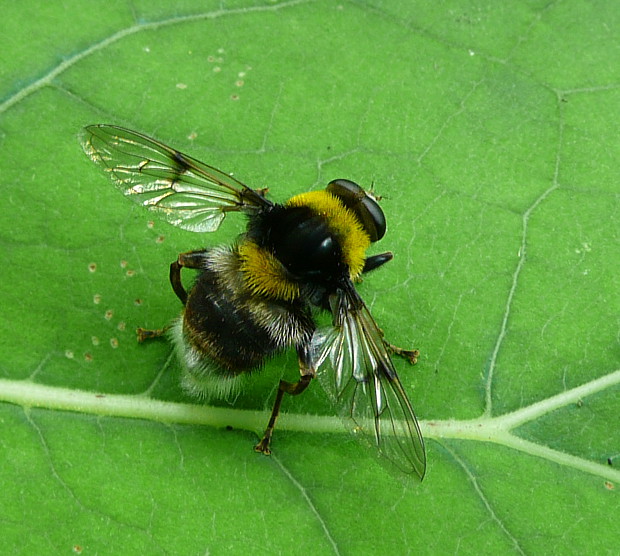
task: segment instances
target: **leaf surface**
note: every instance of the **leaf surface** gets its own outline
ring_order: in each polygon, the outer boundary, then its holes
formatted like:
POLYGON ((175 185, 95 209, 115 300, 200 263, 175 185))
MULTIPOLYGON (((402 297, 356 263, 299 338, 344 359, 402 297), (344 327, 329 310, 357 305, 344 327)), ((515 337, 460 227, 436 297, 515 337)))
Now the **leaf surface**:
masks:
POLYGON ((7 554, 162 554, 321 553, 351 554, 614 553, 619 545, 620 430, 618 166, 620 12, 610 2, 370 2, 272 1, 87 3, 70 1, 4 6, 0 55, 0 247, 2 255, 0 342, 0 485, 0 536, 7 554), (179 370, 165 341, 136 345, 134 328, 163 326, 181 310, 167 280, 168 266, 179 252, 231 241, 244 225, 232 215, 214 234, 200 235, 177 230, 124 199, 83 153, 76 139, 80 128, 91 123, 110 123, 136 129, 233 175, 254 188, 267 187, 276 202, 342 177, 376 187, 390 226, 377 251, 392 249, 395 260, 366 278, 359 290, 391 342, 422 351, 417 367, 394 361, 420 421, 428 452, 428 475, 420 486, 394 477, 346 433, 317 383, 299 398, 285 400, 270 459, 250 449, 265 425, 279 376, 296 377, 294 353, 275 358, 238 399, 205 407, 186 397, 178 386, 179 370))

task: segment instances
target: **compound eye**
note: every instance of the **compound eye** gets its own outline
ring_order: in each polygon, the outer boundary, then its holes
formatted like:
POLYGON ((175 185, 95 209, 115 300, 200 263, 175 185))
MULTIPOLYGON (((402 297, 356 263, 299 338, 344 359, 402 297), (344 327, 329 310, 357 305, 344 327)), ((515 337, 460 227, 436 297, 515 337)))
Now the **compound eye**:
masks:
POLYGON ((364 209, 363 214, 363 224, 370 237, 372 243, 381 239, 385 235, 387 226, 385 216, 381 208, 375 200, 367 194, 364 199, 360 202, 364 209))
POLYGON ((338 197, 342 200, 346 199, 355 200, 362 198, 366 195, 365 191, 356 183, 350 180, 344 179, 337 179, 330 182, 327 187, 327 191, 338 197))
POLYGON ((346 179, 338 179, 330 182, 326 189, 330 193, 339 198, 345 206, 355 214, 370 238, 371 242, 375 242, 381 239, 385 235, 386 229, 386 222, 384 213, 374 198, 372 197, 356 183, 346 179))

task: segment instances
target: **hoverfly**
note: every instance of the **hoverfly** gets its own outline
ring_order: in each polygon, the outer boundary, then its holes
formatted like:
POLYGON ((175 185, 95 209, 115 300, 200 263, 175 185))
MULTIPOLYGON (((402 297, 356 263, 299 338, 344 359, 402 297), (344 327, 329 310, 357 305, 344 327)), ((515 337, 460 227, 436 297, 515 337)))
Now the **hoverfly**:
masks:
POLYGON ((331 181, 325 190, 302 193, 281 204, 266 199, 266 190, 249 188, 235 178, 140 133, 112 125, 91 125, 82 130, 81 143, 86 154, 106 171, 123 194, 175 226, 195 233, 216 231, 228 212, 240 212, 247 216, 247 229, 230 245, 205 248, 180 254, 170 267, 171 287, 184 305, 182 316, 169 327, 184 372, 183 385, 188 392, 204 397, 229 395, 241 389, 252 371, 258 370, 269 357, 292 346, 297 350, 301 375, 298 382, 280 381, 271 417, 264 436, 254 449, 269 454, 271 438, 284 393, 300 395, 316 376, 345 419, 353 425, 352 431, 367 439, 403 472, 423 478, 426 464, 424 444, 416 417, 391 360, 390 350, 415 361, 417 350, 403 350, 388 343, 356 289, 353 281, 392 259, 391 252, 366 257, 366 248, 383 237, 387 228, 384 215, 375 198, 351 180, 339 179, 331 181), (182 268, 197 269, 198 277, 188 292, 180 281, 182 268), (332 313, 332 326, 318 327, 314 316, 321 310, 332 313))

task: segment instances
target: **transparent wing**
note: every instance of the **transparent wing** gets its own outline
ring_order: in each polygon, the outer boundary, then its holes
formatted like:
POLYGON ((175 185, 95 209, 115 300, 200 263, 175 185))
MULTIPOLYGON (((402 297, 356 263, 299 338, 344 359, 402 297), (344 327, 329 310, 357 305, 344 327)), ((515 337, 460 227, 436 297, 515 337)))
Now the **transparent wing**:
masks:
POLYGON ((423 439, 414 412, 395 370, 379 329, 367 308, 351 284, 350 291, 339 294, 333 304, 334 326, 317 330, 312 339, 312 353, 319 381, 337 406, 346 420, 353 423, 353 433, 362 435, 403 472, 416 474, 421 480, 425 474, 426 460, 423 439))
POLYGON ((216 231, 228 211, 256 211, 272 205, 260 192, 251 189, 229 175, 186 155, 142 134, 117 126, 102 124, 88 126, 81 131, 80 140, 85 153, 108 173, 121 191, 135 202, 157 212, 167 221, 180 228, 197 232, 216 231))

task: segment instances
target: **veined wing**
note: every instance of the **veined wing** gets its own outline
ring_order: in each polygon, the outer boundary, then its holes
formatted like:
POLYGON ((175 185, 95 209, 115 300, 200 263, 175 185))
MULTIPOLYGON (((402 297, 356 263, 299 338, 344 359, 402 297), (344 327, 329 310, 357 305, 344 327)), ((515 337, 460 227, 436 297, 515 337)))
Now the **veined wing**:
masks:
POLYGON ((216 231, 228 211, 254 212, 272 205, 261 193, 246 186, 231 176, 144 135, 118 126, 101 124, 85 127, 80 134, 80 141, 85 152, 94 162, 103 167, 122 192, 133 201, 159 213, 165 220, 180 228, 197 232, 216 231))
POLYGON ((413 410, 396 372, 384 342, 382 334, 369 311, 351 284, 347 292, 341 291, 333 301, 334 326, 317 330, 312 338, 312 351, 319 381, 330 396, 346 420, 353 422, 353 434, 362 434, 387 458, 403 472, 417 475, 421 480, 425 474, 426 460, 423 439, 413 410))

